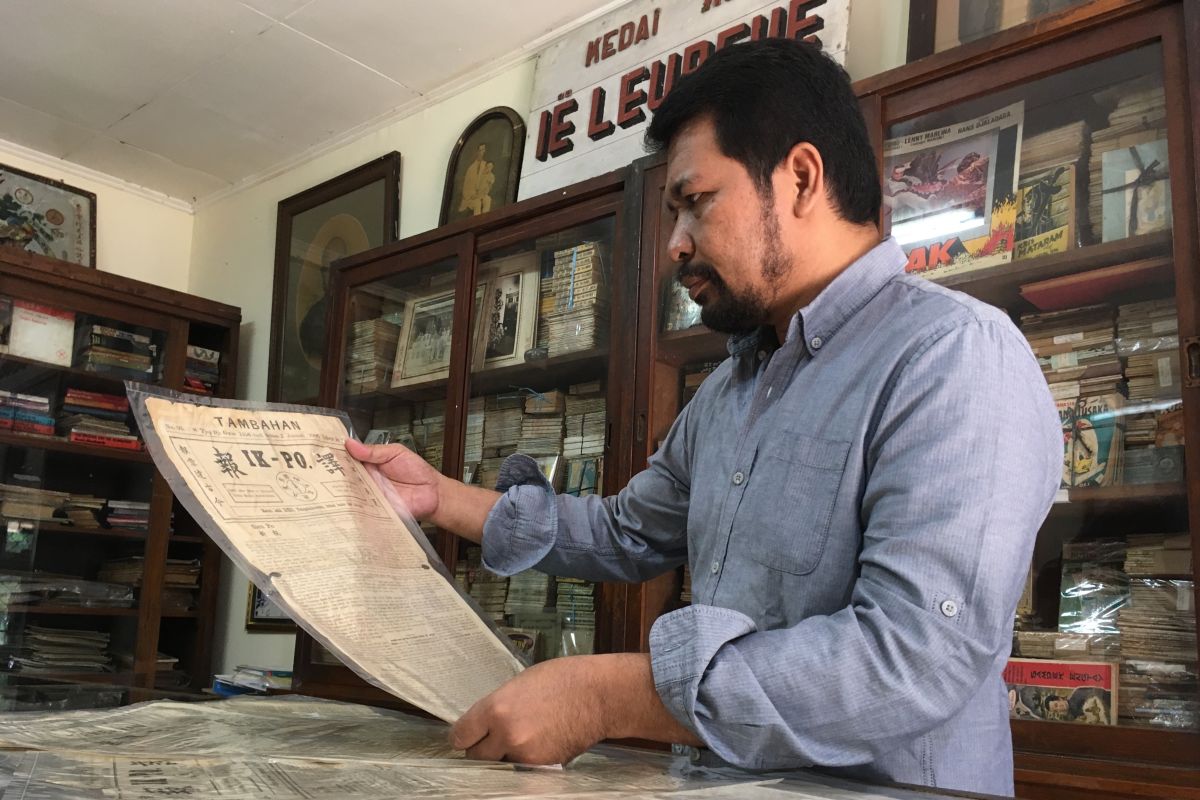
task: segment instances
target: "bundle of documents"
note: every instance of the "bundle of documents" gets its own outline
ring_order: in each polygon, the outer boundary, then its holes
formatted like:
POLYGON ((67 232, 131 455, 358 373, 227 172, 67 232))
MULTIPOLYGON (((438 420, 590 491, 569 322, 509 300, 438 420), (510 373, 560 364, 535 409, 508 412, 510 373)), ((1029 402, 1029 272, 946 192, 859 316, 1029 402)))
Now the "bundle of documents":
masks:
MULTIPOLYGON (((1092 132, 1089 167, 1089 215, 1094 241, 1100 242, 1122 237, 1104 236, 1105 184, 1104 174, 1107 160, 1112 170, 1112 159, 1105 156, 1128 148, 1163 143, 1167 140, 1165 94, 1161 86, 1148 88, 1132 83, 1115 87, 1107 93, 1117 95, 1114 110, 1109 114, 1107 127, 1092 132)), ((1127 214, 1125 198, 1117 195, 1117 204, 1127 214)), ((1118 179, 1137 178, 1136 170, 1134 175, 1126 175, 1124 169, 1118 179)), ((1119 224, 1115 227, 1124 237, 1126 226, 1119 224)), ((1164 172, 1167 164, 1160 164, 1164 172)), ((1146 191, 1131 187, 1133 191, 1146 191)))
POLYGON ((48 523, 66 523, 68 520, 62 510, 70 498, 68 493, 11 484, 0 484, 0 515, 9 518, 16 518, 48 523))
POLYGON ((553 274, 542 286, 542 312, 540 316, 537 340, 539 345, 547 348, 551 356, 604 346, 608 340, 609 302, 607 280, 598 245, 594 242, 587 242, 554 252, 553 274))
POLYGON ((549 575, 533 570, 526 570, 510 577, 508 581, 508 588, 504 610, 506 615, 520 614, 530 612, 542 612, 552 603, 551 596, 553 580, 549 575))
POLYGON ((201 395, 211 395, 215 393, 219 383, 219 374, 220 352, 216 350, 201 347, 189 344, 187 348, 184 383, 187 390, 201 395))
POLYGON ((401 328, 384 318, 355 321, 352 326, 345 377, 346 391, 351 394, 374 392, 380 388, 390 386, 392 369, 395 361, 397 345, 401 328))
POLYGON ((0 596, 7 605, 40 605, 73 606, 96 608, 124 608, 133 607, 135 600, 132 592, 128 586, 98 580, 94 581, 75 576, 37 571, 29 572, 13 570, 0 571, 0 596))
POLYGON ((109 633, 97 631, 47 627, 29 624, 25 626, 22 646, 14 648, 8 647, 3 648, 9 669, 35 673, 57 672, 62 673, 98 673, 111 671, 113 663, 108 651, 109 633))
MULTIPOLYGON (((606 397, 597 386, 594 391, 583 393, 572 392, 567 396, 565 406, 566 414, 564 430, 563 455, 573 457, 603 454, 606 434, 606 397)), ((590 386, 585 388, 591 390, 590 386)))
POLYGON ((561 414, 525 414, 522 420, 521 435, 518 444, 518 452, 535 455, 560 454, 563 447, 563 432, 564 418, 561 414))

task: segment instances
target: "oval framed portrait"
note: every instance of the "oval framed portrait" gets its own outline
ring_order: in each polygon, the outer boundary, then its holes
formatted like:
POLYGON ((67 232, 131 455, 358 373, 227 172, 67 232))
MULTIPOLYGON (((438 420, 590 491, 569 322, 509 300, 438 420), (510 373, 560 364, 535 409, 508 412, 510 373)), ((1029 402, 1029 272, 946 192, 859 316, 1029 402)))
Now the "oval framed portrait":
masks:
POLYGON ((517 195, 525 137, 525 122, 512 108, 496 107, 482 113, 469 124, 454 146, 447 168, 440 219, 440 225, 481 215, 514 202, 517 195))

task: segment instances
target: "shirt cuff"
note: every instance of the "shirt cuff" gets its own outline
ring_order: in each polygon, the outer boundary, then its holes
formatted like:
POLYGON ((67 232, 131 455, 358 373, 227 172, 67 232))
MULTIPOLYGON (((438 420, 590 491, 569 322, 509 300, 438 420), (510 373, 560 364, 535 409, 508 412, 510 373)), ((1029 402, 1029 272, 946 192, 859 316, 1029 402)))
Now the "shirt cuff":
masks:
POLYGON ((489 570, 500 575, 512 575, 531 568, 543 560, 553 548, 557 535, 558 519, 556 494, 535 460, 524 454, 514 454, 502 463, 496 487, 503 495, 489 513, 484 525, 482 541, 483 564, 489 570))
POLYGON ((657 619, 653 625, 649 637, 652 672, 657 692, 665 706, 676 720, 711 745, 710 737, 706 733, 707 721, 697 718, 697 701, 701 681, 720 648, 732 640, 757 630, 752 618, 735 610, 705 605, 693 605, 667 614, 657 619))

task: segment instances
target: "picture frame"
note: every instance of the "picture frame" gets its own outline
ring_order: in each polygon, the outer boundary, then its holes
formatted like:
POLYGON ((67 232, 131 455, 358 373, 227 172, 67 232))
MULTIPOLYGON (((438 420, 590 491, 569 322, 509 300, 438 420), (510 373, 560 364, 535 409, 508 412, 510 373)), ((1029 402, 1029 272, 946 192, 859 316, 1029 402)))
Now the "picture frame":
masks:
POLYGON ((86 267, 96 268, 96 194, 79 188, 0 163, 0 245, 18 249, 86 267))
POLYGON ((452 349, 453 319, 455 298, 453 289, 439 289, 415 296, 405 304, 405 316, 393 366, 391 386, 396 388, 448 378, 452 349))
POLYGON ((906 61, 912 61, 974 41, 1034 19, 1064 10, 1085 0, 910 0, 906 61))
POLYGON ((516 202, 525 138, 525 124, 522 116, 509 107, 494 107, 482 113, 468 125, 454 146, 447 167, 439 225, 477 216, 516 202))
POLYGON ((271 401, 315 404, 318 400, 321 365, 325 353, 328 298, 333 261, 398 240, 399 222, 401 155, 395 151, 278 202, 267 399, 271 401))
POLYGON ((297 628, 296 623, 288 616, 253 583, 249 581, 246 610, 245 629, 250 632, 295 632, 297 628))
POLYGON ((480 279, 476 295, 476 318, 473 362, 476 370, 489 370, 524 363, 526 352, 533 347, 536 337, 541 271, 536 252, 530 251, 483 263, 480 267, 480 279))

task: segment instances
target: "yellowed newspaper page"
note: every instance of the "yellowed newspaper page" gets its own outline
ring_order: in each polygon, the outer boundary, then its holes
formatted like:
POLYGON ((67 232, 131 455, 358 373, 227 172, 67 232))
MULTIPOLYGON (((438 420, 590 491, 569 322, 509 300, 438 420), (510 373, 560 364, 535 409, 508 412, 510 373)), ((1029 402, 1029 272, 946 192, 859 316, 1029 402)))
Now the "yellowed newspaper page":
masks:
POLYGON ((398 497, 387 498, 365 467, 348 455, 343 445, 348 430, 345 418, 333 410, 179 396, 165 390, 130 387, 130 398, 151 455, 183 504, 238 566, 304 629, 368 681, 446 721, 455 721, 475 702, 521 671, 523 665, 503 638, 459 592, 398 497))

